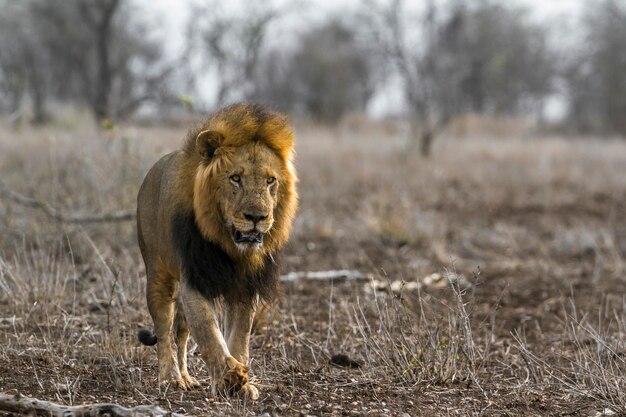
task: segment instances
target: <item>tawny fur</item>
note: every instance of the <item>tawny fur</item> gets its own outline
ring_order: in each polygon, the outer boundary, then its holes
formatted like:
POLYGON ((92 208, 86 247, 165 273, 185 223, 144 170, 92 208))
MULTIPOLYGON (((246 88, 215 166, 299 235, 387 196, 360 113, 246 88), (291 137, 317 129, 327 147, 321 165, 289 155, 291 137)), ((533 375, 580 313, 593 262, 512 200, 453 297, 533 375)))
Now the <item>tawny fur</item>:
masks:
MULTIPOLYGON (((154 321, 161 382, 172 382, 184 389, 198 384, 187 372, 185 349, 189 326, 200 347, 200 353, 211 370, 215 384, 226 384, 225 390, 240 389, 258 397, 258 390, 247 383, 248 337, 256 306, 227 302, 227 315, 242 317, 242 324, 230 323, 228 341, 214 327, 210 329, 198 320, 210 323, 217 317, 215 310, 220 300, 207 300, 197 296, 182 278, 180 248, 176 247, 172 219, 191 215, 203 239, 224 253, 239 275, 259 274, 267 269, 267 261, 277 255, 288 239, 297 207, 296 176, 293 163, 294 153, 294 135, 286 117, 258 105, 238 104, 220 110, 189 132, 182 148, 164 157, 156 163, 147 175, 138 195, 138 239, 146 267, 148 308, 154 321), (234 241, 230 228, 245 223, 240 205, 270 214, 264 222, 264 241, 253 250, 242 250, 234 241), (258 187, 259 191, 244 193, 237 206, 229 201, 229 181, 236 169, 252 177, 245 179, 258 187), (261 176, 275 178, 276 184, 263 186, 261 176), (179 347, 176 354, 170 346, 174 340, 179 347), (242 375, 234 382, 230 382, 233 375, 242 375), (185 294, 195 302, 185 303, 185 294), (220 377, 221 367, 228 372, 220 377), (224 357, 216 357, 221 350, 224 357)), ((143 341, 153 341, 144 334, 139 338, 143 341)))

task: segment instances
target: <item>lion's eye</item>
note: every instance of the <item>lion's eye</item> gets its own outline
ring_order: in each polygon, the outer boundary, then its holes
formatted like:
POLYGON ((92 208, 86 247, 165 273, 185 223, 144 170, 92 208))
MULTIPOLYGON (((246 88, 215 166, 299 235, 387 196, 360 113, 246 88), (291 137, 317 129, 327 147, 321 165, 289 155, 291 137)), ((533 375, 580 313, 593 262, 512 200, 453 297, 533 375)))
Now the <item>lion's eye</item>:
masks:
POLYGON ((230 176, 230 180, 236 183, 240 183, 241 179, 242 178, 238 175, 237 174, 230 176))
POLYGON ((276 181, 276 178, 274 177, 271 177, 267 178, 267 184, 271 185, 272 184, 276 181))

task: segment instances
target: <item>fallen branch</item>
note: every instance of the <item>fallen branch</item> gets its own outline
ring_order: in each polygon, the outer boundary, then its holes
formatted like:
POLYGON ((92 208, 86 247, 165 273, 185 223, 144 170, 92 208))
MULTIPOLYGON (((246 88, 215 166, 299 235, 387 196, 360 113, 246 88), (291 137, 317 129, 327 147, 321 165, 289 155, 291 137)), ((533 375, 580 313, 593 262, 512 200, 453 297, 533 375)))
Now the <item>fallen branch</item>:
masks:
POLYGON ((122 210, 107 213, 93 214, 67 214, 61 212, 47 203, 18 193, 8 188, 4 182, 0 179, 0 196, 10 200, 20 205, 31 208, 40 210, 49 217, 57 221, 65 223, 92 223, 113 222, 133 220, 136 215, 134 211, 126 211, 122 210))
POLYGON ((292 282, 304 279, 309 280, 336 281, 362 281, 370 279, 371 276, 355 270, 330 270, 326 271, 309 271, 291 272, 281 276, 281 282, 292 282))
POLYGON ((72 406, 67 406, 23 396, 19 394, 15 395, 0 393, 0 411, 5 412, 14 413, 20 415, 29 415, 75 417, 91 417, 100 416, 123 417, 151 416, 156 417, 163 416, 182 417, 182 414, 169 412, 157 406, 151 405, 144 405, 128 408, 115 404, 106 403, 72 406))

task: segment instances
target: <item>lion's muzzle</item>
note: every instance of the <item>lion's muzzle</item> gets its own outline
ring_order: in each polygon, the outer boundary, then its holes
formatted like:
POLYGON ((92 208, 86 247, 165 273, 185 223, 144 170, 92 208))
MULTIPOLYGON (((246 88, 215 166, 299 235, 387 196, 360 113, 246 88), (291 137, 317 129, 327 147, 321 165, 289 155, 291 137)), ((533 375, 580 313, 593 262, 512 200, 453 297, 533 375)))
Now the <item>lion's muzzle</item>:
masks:
POLYGON ((253 214, 247 213, 245 214, 244 215, 245 219, 251 221, 256 227, 256 224, 266 219, 267 219, 268 215, 266 214, 253 214))
POLYGON ((231 232, 233 240, 236 244, 246 244, 259 245, 263 243, 264 234, 268 232, 273 222, 272 216, 265 213, 263 211, 247 210, 243 215, 233 222, 231 228, 231 232))
POLYGON ((252 244, 261 244, 263 241, 263 233, 257 230, 256 228, 248 231, 241 231, 237 230, 233 225, 231 231, 233 238, 234 242, 239 244, 240 243, 247 244, 245 243, 252 244))

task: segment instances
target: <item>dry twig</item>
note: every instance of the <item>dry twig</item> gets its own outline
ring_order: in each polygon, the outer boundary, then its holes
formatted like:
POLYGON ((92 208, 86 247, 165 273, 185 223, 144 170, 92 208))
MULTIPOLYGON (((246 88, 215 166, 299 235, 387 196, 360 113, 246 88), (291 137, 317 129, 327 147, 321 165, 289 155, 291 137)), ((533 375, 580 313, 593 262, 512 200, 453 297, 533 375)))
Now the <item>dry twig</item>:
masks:
POLYGON ((65 223, 92 223, 113 222, 133 220, 136 216, 134 211, 130 210, 120 210, 107 213, 91 214, 70 214, 64 213, 51 206, 47 203, 18 193, 8 188, 4 182, 0 178, 0 196, 20 205, 42 211, 49 217, 57 221, 65 223))
POLYGON ((142 405, 131 408, 127 408, 116 404, 107 403, 82 405, 76 406, 65 406, 51 402, 23 396, 19 394, 15 395, 0 393, 0 411, 22 415, 63 416, 82 417, 101 416, 105 415, 115 417, 160 416, 164 416, 181 417, 181 414, 169 412, 157 406, 151 405, 142 405))
POLYGON ((326 271, 305 271, 291 272, 281 276, 281 282, 293 282, 304 279, 309 280, 334 281, 363 281, 371 278, 370 276, 359 271, 353 270, 330 270, 326 271))

